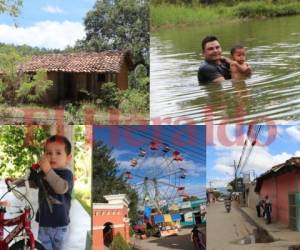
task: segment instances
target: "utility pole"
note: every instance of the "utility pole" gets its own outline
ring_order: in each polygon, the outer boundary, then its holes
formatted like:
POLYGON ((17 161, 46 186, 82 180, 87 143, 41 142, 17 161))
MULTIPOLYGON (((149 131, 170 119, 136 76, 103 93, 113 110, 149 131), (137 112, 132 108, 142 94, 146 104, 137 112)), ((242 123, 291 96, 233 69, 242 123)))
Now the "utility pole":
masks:
POLYGON ((235 192, 237 192, 237 167, 235 159, 234 162, 234 169, 235 183, 235 192))

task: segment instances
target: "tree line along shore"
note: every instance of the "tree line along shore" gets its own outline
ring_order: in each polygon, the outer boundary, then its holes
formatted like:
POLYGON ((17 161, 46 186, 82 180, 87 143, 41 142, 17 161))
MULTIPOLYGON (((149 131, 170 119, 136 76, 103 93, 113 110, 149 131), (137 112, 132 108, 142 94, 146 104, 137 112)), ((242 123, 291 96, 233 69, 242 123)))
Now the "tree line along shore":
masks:
POLYGON ((177 1, 159 0, 151 1, 150 10, 151 24, 151 28, 155 29, 179 25, 205 24, 244 19, 263 18, 270 18, 284 16, 295 15, 300 14, 300 2, 296 0, 259 0, 253 1, 231 0, 183 0, 177 1))

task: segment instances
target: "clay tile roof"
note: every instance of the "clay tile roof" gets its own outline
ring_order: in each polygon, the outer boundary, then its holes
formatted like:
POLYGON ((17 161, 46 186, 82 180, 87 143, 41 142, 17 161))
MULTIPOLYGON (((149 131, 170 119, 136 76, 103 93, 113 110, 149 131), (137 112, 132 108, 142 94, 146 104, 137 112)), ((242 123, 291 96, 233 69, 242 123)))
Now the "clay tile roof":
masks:
POLYGON ((287 171, 291 171, 292 169, 299 168, 300 171, 300 157, 292 157, 285 162, 274 166, 270 169, 261 175, 257 178, 257 184, 255 190, 257 192, 260 190, 262 183, 263 180, 272 176, 277 175, 281 175, 279 174, 284 173, 287 171))
POLYGON ((67 53, 51 54, 44 54, 36 55, 32 56, 31 60, 25 63, 20 66, 20 70, 24 72, 34 72, 40 69, 44 69, 50 72, 60 71, 61 72, 74 72, 78 73, 87 72, 98 72, 96 73, 112 72, 116 73, 120 72, 122 63, 126 60, 131 68, 132 64, 131 57, 129 50, 125 50, 121 51, 116 51, 94 52, 67 53))

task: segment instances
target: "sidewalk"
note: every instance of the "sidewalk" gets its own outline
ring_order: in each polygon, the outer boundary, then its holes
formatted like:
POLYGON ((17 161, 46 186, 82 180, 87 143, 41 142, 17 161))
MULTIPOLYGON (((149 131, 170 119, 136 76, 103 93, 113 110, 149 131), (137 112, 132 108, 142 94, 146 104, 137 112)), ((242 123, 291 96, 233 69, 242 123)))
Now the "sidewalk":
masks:
POLYGON ((257 225, 257 227, 261 228, 267 231, 272 238, 276 241, 284 241, 289 244, 292 245, 296 244, 300 244, 300 232, 291 230, 286 226, 279 223, 272 223, 267 225, 262 217, 257 217, 256 212, 255 210, 248 207, 240 207, 240 209, 253 223, 257 225))

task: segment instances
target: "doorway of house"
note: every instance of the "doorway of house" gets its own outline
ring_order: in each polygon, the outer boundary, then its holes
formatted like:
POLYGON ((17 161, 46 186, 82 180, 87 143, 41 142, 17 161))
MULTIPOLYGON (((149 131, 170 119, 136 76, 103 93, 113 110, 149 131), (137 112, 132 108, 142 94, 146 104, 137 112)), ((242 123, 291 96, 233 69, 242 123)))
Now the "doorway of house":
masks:
POLYGON ((109 222, 108 222, 104 224, 103 235, 104 246, 108 248, 109 248, 112 242, 113 238, 113 227, 112 229, 113 224, 109 222))
POLYGON ((74 95, 75 89, 73 88, 76 88, 74 80, 73 75, 72 73, 64 73, 64 86, 63 99, 66 101, 73 101, 74 99, 74 95))

